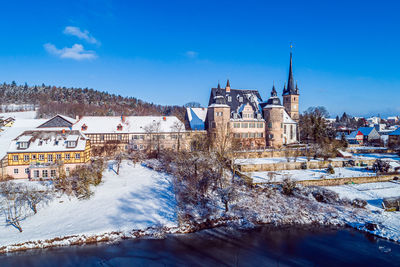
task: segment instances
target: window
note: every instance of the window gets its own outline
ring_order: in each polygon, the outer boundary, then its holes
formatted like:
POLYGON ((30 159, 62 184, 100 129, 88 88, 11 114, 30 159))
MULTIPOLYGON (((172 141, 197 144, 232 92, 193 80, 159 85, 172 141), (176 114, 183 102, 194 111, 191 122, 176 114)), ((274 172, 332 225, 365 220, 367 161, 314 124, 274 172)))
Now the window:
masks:
POLYGON ((255 136, 255 133, 249 133, 249 137, 252 138, 256 137, 255 136))
POLYGON ((281 128, 283 128, 283 123, 281 123, 281 128))
POLYGON ((143 150, 143 145, 139 145, 139 149, 142 150, 143 150))
POLYGON ((133 149, 136 150, 138 149, 138 146, 137 145, 133 145, 133 149))
POLYGON ((122 135, 118 135, 118 140, 122 141, 120 140, 122 140, 122 135))
POLYGON ((18 174, 19 170, 18 169, 14 169, 14 174, 18 174))
POLYGON ((255 123, 249 123, 249 128, 255 128, 255 123))
POLYGON ((135 140, 139 139, 139 136, 137 135, 133 135, 132 138, 133 139, 135 140))
POLYGON ((272 128, 272 123, 270 121, 268 124, 268 128, 272 128))
POLYGON ((68 141, 67 143, 67 147, 72 148, 70 147, 75 147, 76 145, 76 141, 68 141))
POLYGON ((43 161, 45 157, 44 158, 44 154, 39 154, 39 160, 43 161))
POLYGON ((269 134, 269 139, 273 139, 274 137, 274 135, 273 134, 269 134))
POLYGON ((144 135, 140 135, 140 139, 143 140, 144 139, 144 135))
POLYGON ((47 161, 49 162, 53 162, 53 155, 52 154, 48 154, 47 157, 47 161))
POLYGON ((48 176, 48 170, 42 170, 42 176, 43 178, 47 178, 48 176))
POLYGON ((234 133, 234 138, 240 138, 240 134, 238 133, 234 133))
POLYGON ((239 98, 239 102, 243 102, 243 97, 240 96, 239 98))
POLYGON ((32 160, 36 160, 37 157, 36 154, 32 154, 32 160))
POLYGON ((228 102, 231 102, 232 101, 232 97, 230 96, 228 96, 228 102))
POLYGON ((39 177, 39 170, 34 170, 33 174, 34 172, 34 177, 37 178, 39 177))
POLYGON ((70 169, 69 167, 66 167, 66 175, 69 175, 70 169))
POLYGON ((56 160, 61 160, 61 154, 56 154, 56 160))
POLYGON ((100 135, 100 141, 104 141, 104 135, 100 135))
POLYGON ((29 155, 24 155, 24 161, 29 161, 29 155))
POLYGON ((18 155, 14 155, 13 157, 13 161, 18 161, 19 158, 18 155))
POLYGON ((75 159, 80 159, 80 153, 75 153, 75 159))
POLYGON ((287 132, 287 125, 284 125, 284 134, 288 133, 287 132))
POLYGON ((177 139, 177 135, 171 135, 171 139, 177 139))
POLYGON ((28 146, 28 142, 20 142, 19 144, 19 148, 24 149, 26 149, 28 146))
POLYGON ((257 128, 263 128, 264 127, 263 123, 257 123, 257 128))
POLYGON ((56 177, 56 170, 51 170, 50 175, 52 177, 56 177))
POLYGON ((218 117, 219 116, 223 116, 223 112, 216 112, 216 116, 218 117))
POLYGON ((242 128, 248 128, 248 123, 243 123, 241 124, 242 128))
POLYGON ((242 138, 248 138, 248 133, 242 133, 242 138))
POLYGON ((25 168, 25 173, 28 174, 29 174, 30 170, 29 172, 29 168, 25 168))
POLYGON ((234 128, 240 128, 240 123, 234 123, 234 128))
POLYGON ((293 129, 293 125, 290 125, 290 139, 293 139, 294 134, 293 129))
POLYGON ((65 159, 68 160, 70 160, 70 154, 68 153, 65 154, 65 159))

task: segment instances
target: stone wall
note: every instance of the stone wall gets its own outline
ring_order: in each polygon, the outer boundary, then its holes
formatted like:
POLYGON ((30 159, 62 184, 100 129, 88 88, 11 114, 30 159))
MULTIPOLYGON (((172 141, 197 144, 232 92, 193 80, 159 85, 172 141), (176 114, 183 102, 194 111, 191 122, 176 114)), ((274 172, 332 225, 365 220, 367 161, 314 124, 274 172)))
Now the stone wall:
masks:
MULTIPOLYGON (((321 161, 299 162, 282 162, 278 163, 258 164, 238 165, 237 168, 242 172, 247 172, 270 171, 293 170, 302 169, 303 163, 307 164, 307 169, 320 169, 327 168, 330 164, 333 167, 343 167, 344 162, 346 162, 349 160, 342 160, 340 161, 321 161)), ((371 159, 369 160, 354 160, 357 165, 361 163, 372 165, 375 161, 375 159, 371 159)))
POLYGON ((332 186, 348 184, 359 184, 366 183, 383 182, 393 180, 394 177, 399 177, 400 175, 398 174, 392 174, 388 175, 370 176, 363 177, 359 177, 337 178, 332 179, 314 180, 308 180, 298 181, 297 183, 302 185, 305 186, 332 186))

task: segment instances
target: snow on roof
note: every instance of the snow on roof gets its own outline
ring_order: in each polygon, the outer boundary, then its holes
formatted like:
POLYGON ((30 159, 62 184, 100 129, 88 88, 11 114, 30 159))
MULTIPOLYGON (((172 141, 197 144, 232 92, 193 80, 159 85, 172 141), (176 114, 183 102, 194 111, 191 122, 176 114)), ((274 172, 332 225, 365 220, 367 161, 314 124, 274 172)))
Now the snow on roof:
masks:
POLYGON ((18 142, 28 142, 34 137, 31 135, 24 135, 18 138, 18 142))
POLYGON ((207 112, 207 108, 192 108, 188 107, 187 110, 188 118, 190 122, 193 119, 192 112, 201 120, 204 122, 206 119, 207 112))
POLYGON ((84 116, 73 125, 72 128, 74 130, 82 130, 84 134, 105 133, 144 133, 146 132, 145 128, 155 123, 160 123, 160 129, 159 129, 161 133, 176 132, 174 125, 178 125, 181 127, 181 131, 185 131, 185 126, 177 117, 173 116, 103 116, 84 116), (86 125, 86 129, 82 129, 82 125, 86 125))
POLYGON ((76 122, 76 119, 63 115, 59 114, 55 115, 58 116, 59 116, 68 121, 72 123, 76 122))
POLYGON ((229 105, 223 104, 212 104, 208 107, 231 107, 229 105))
POLYGON ((86 146, 87 137, 86 137, 78 131, 74 131, 68 132, 63 134, 62 131, 35 131, 26 131, 12 141, 7 152, 10 153, 14 153, 18 152, 22 153, 31 152, 36 152, 40 153, 49 152, 78 151, 84 151, 86 146), (19 147, 18 143, 22 140, 26 140, 27 136, 31 138, 28 148, 23 149, 19 147), (78 137, 73 141, 77 141, 76 146, 71 148, 67 148, 67 141, 70 136, 78 137))
POLYGON ((66 141, 77 141, 77 140, 80 136, 75 134, 71 134, 67 136, 66 141))
POLYGON ((284 110, 283 115, 283 123, 291 123, 295 124, 296 122, 290 117, 286 111, 287 110, 284 110))

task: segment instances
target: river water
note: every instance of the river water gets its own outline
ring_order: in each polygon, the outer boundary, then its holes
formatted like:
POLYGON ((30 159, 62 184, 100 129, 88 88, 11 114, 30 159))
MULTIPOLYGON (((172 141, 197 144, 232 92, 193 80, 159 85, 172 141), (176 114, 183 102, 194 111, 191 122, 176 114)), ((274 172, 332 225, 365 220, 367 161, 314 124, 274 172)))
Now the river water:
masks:
POLYGON ((104 244, 30 251, 0 256, 0 266, 123 266, 341 266, 400 266, 400 244, 382 239, 350 229, 345 229, 289 227, 279 228, 263 226, 250 230, 233 230, 225 228, 206 230, 191 234, 181 235, 169 235, 164 239, 147 239, 127 240, 114 244, 104 244))

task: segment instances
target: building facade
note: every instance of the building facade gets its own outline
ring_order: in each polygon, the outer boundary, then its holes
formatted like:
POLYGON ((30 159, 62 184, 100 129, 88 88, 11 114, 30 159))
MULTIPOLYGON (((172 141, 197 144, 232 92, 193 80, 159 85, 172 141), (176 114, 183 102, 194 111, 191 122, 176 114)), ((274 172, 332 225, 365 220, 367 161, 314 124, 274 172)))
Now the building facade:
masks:
POLYGON ((57 130, 41 130, 26 131, 12 141, 7 152, 7 175, 17 179, 22 178, 45 179, 58 177, 62 170, 66 175, 78 166, 83 165, 89 162, 91 155, 91 147, 90 140, 79 131, 57 130))

